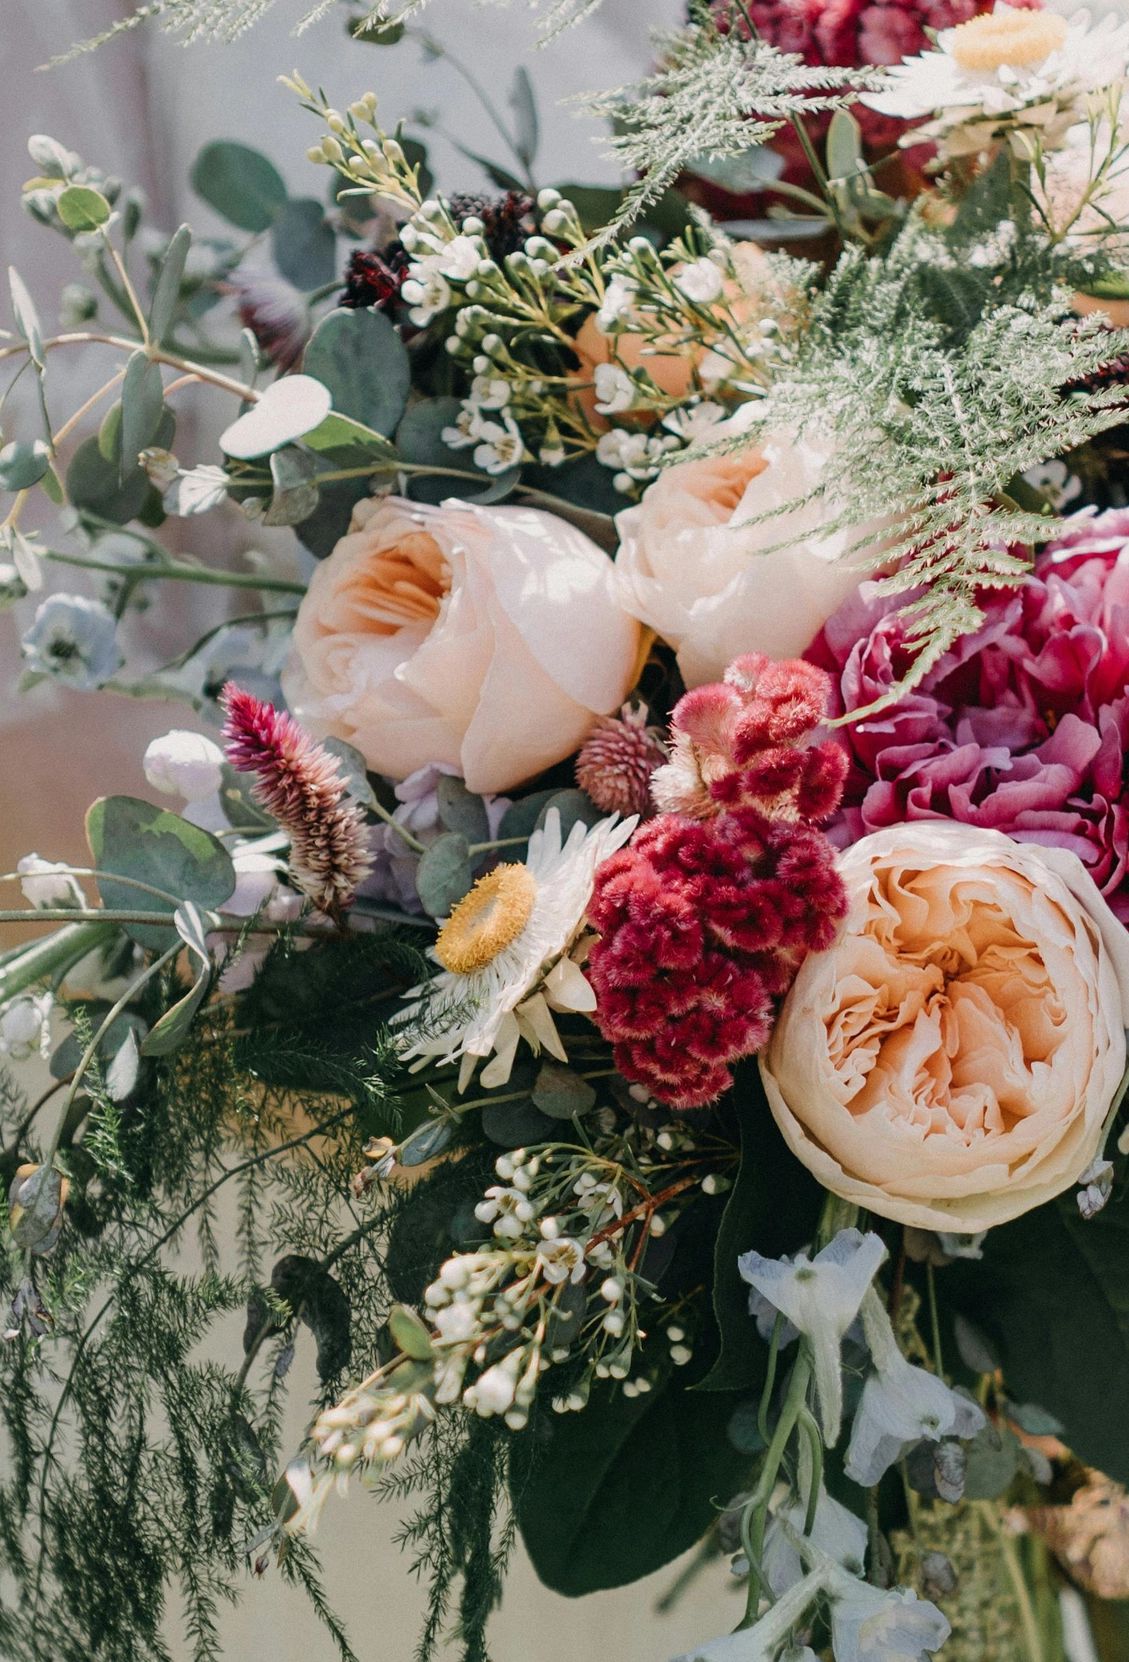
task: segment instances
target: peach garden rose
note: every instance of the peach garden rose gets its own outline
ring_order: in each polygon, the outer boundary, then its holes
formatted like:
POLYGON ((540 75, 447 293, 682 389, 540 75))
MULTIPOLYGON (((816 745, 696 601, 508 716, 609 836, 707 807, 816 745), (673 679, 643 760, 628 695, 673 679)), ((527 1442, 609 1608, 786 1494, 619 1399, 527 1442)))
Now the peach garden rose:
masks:
POLYGON ((826 1188, 880 1216, 938 1231, 974 1233, 1007 1221, 1071 1188, 1098 1154, 1125 1066, 1129 995, 1129 939, 1076 855, 1017 843, 999 832, 933 822, 897 826, 864 837, 840 856, 839 869, 851 900, 848 920, 837 946, 806 959, 786 999, 760 1068, 772 1111, 791 1149, 826 1188))
MULTIPOLYGON (((624 605, 675 649, 681 674, 688 688, 720 680, 729 662, 751 651, 782 659, 799 656, 832 613, 859 585, 881 533, 875 528, 824 530, 836 512, 817 495, 828 455, 822 441, 778 433, 764 442, 671 465, 647 488, 640 503, 618 514, 616 524, 622 541, 615 565, 624 605)), ((713 430, 718 437, 735 431, 735 418, 713 430)))
POLYGON ((437 507, 386 497, 364 500, 354 510, 351 528, 316 571, 299 610, 282 683, 290 710, 314 738, 339 737, 360 751, 371 769, 399 781, 426 764, 455 768, 475 793, 507 791, 577 750, 598 717, 619 709, 634 682, 642 630, 617 599, 611 561, 586 535, 554 515, 519 507, 487 508, 451 501, 437 507))

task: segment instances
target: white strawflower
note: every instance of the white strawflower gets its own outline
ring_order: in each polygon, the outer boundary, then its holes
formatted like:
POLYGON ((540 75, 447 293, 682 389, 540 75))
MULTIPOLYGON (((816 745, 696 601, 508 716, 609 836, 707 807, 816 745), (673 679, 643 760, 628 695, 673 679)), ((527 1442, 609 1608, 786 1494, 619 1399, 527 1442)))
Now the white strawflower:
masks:
POLYGON ((47 861, 34 852, 22 857, 17 864, 17 870, 21 875, 21 889, 29 904, 37 908, 80 907, 84 904, 83 893, 69 866, 64 863, 47 861))
POLYGON ((20 996, 0 1009, 0 1054, 9 1057, 15 1062, 25 1061, 36 1054, 45 1059, 50 1051, 50 1037, 49 1020, 54 1001, 49 994, 20 996))
POLYGON ((569 953, 582 932, 597 867, 630 837, 637 820, 603 819, 590 829, 579 821, 562 841, 559 812, 551 807, 544 826, 531 835, 525 862, 501 864, 479 879, 442 928, 432 954, 442 970, 404 1013, 402 1021, 421 1020, 426 1032, 419 1038, 405 1040, 404 1057, 423 1063, 437 1056, 447 1062, 461 1057, 459 1090, 465 1089, 479 1059, 495 1055, 481 1076, 487 1089, 506 1082, 522 1037, 536 1053, 543 1048, 563 1062, 567 1058, 551 1015, 552 1010, 592 1010, 595 995, 569 953))
POLYGON ((165 794, 181 796, 186 802, 199 802, 213 795, 221 786, 224 757, 221 748, 205 735, 187 730, 175 729, 149 743, 144 755, 143 768, 146 779, 153 788, 165 794))
POLYGON ((1021 10, 998 0, 995 10, 938 33, 935 50, 913 56, 890 70, 890 90, 865 94, 862 101, 885 115, 912 121, 925 117, 934 118, 905 136, 904 143, 935 139, 944 158, 978 154, 1007 137, 1020 155, 1029 155, 1034 144, 1047 151, 1061 146, 1070 128, 1090 114, 1096 96, 1122 81, 1129 58, 1129 24, 1109 15, 1093 28, 1089 12, 1081 9, 1068 19, 1054 12, 1021 10))

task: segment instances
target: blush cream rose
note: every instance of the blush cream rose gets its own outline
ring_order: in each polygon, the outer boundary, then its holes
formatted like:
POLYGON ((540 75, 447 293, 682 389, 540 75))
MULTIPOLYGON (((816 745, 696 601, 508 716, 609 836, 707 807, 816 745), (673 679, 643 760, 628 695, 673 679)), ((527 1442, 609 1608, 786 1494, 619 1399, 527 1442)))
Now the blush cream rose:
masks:
POLYGON ((512 788, 579 749, 597 717, 619 709, 634 682, 642 630, 617 599, 611 561, 587 536, 554 515, 520 507, 484 508, 453 501, 434 507, 388 496, 359 503, 350 530, 316 571, 300 606, 282 683, 290 711, 314 738, 339 737, 360 751, 371 769, 399 781, 426 764, 456 769, 474 792, 495 793, 512 788))
POLYGON ((1129 1020, 1129 939, 1076 855, 1017 843, 1000 833, 953 824, 912 823, 866 836, 841 855, 838 867, 851 899, 848 920, 837 946, 806 959, 786 999, 761 1067, 771 1109, 792 1151, 826 1188, 880 1216, 945 1233, 978 1232, 1007 1221, 1071 1188, 1098 1153, 1126 1063, 1126 1024, 1129 1020))
MULTIPOLYGON (((821 441, 784 434, 754 445, 669 466, 646 490, 639 504, 620 513, 615 523, 622 542, 615 564, 623 604, 676 650, 681 676, 689 688, 721 680, 729 662, 752 651, 783 659, 801 655, 819 629, 866 575, 867 563, 882 538, 877 526, 825 531, 835 512, 818 494, 828 455, 821 441)), ((711 437, 735 432, 734 419, 713 429, 711 437)))

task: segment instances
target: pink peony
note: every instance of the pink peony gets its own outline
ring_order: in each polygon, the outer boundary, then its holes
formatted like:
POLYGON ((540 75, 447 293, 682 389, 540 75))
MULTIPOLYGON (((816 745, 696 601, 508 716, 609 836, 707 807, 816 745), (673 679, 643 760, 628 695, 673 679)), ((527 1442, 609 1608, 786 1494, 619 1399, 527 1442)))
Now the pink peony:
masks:
MULTIPOLYGON (((851 762, 842 808, 828 834, 843 847, 867 833, 907 821, 947 819, 1003 832, 1019 841, 1069 850, 1077 854, 1119 918, 1129 924, 1129 786, 1125 778, 1129 745, 1129 510, 1073 515, 1060 538, 1045 549, 1022 587, 985 597, 986 623, 945 655, 917 688, 895 705, 840 732, 851 762)), ((907 665, 896 599, 880 599, 868 583, 831 618, 807 654, 833 676, 835 713, 864 707, 890 690, 907 665)))

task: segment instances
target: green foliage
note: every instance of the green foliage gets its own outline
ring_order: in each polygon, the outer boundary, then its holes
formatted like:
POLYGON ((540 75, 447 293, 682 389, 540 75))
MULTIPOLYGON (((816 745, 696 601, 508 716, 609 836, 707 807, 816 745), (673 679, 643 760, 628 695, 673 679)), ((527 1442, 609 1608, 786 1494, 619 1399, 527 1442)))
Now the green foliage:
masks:
MULTIPOLYGON (((979 590, 1021 582, 1030 565, 1029 547, 1055 535, 1057 521, 1019 507, 1008 487, 1029 468, 1067 453, 1123 419, 1123 389, 1097 383, 1100 370, 1129 349, 1129 333, 1071 316, 1065 296, 1078 272, 1037 231, 1011 226, 985 235, 976 210, 944 232, 912 218, 882 258, 847 249, 811 305, 810 324, 799 337, 796 363, 757 408, 755 431, 803 435, 827 456, 816 492, 807 499, 825 538, 843 532, 849 554, 869 570, 893 572, 879 579, 885 592, 905 595, 912 668, 903 687, 918 679, 957 638, 979 627, 979 590)), ((772 548, 772 516, 763 516, 767 549, 772 548)))
POLYGON ((381 434, 392 434, 405 408, 411 377, 406 349, 394 327, 381 312, 341 308, 329 313, 319 324, 307 346, 302 369, 326 386, 332 395, 334 411, 356 419, 381 434))
POLYGON ((1129 1482, 1129 1456, 1123 1408, 1123 1384, 1129 1365, 1129 1289, 1124 1271, 1129 1244, 1129 1199, 1122 1193, 1094 1218, 1082 1220, 1070 1195, 989 1233, 982 1262, 955 1264, 940 1272, 939 1287, 946 1304, 967 1314, 988 1336, 1001 1363, 1009 1392, 1040 1404, 1063 1423, 1063 1439, 1078 1457, 1122 1483, 1129 1482))
POLYGON ((712 1369, 696 1388, 701 1391, 756 1390, 763 1380, 768 1352, 749 1313, 749 1289, 737 1272, 737 1257, 753 1248, 769 1257, 796 1250, 812 1239, 825 1193, 787 1149, 773 1121, 755 1061, 740 1069, 731 1102, 739 1127, 741 1161, 736 1181, 729 1193, 716 1241, 712 1277, 714 1312, 720 1339, 720 1352, 712 1369))
POLYGON ((511 1491, 524 1543, 542 1580, 556 1591, 574 1597, 633 1581, 662 1567, 697 1541, 742 1484, 742 1463, 725 1432, 736 1398, 702 1399, 672 1377, 644 1395, 630 1399, 608 1383, 594 1389, 582 1413, 557 1414, 540 1409, 511 1453, 511 1491))
POLYGON ((288 199, 285 182, 272 162, 262 153, 236 141, 213 141, 202 149, 192 167, 191 182, 198 195, 228 222, 245 231, 259 233, 269 230, 288 199))
POLYGON ((280 272, 300 290, 312 290, 332 281, 337 269, 335 235, 321 203, 313 199, 291 199, 284 204, 273 220, 271 236, 273 257, 280 272))
MULTIPOLYGON (((365 1136, 356 1104, 327 1097, 325 1084, 303 1096, 300 1117, 289 1094, 254 1081, 239 1064, 232 1032, 218 1008, 196 1029, 194 1044, 172 1059, 148 1063, 125 1100, 113 1104, 99 1069, 89 1073, 56 1155, 73 1184, 58 1245, 49 1257, 37 1257, 31 1283, 21 1255, 11 1250, 0 1272, 5 1302, 18 1292, 48 1330, 0 1346, 0 1571, 7 1587, 0 1615, 0 1653, 11 1662, 165 1662, 171 1626, 181 1625, 196 1659, 220 1659, 217 1613, 248 1573, 243 1547, 269 1522, 272 1478, 287 1451, 280 1445, 280 1417, 292 1349, 313 1346, 323 1382, 341 1374, 352 1346, 367 1353, 390 1305, 375 1244, 389 1223, 387 1207, 348 1199, 365 1136), (230 1343, 231 1320, 249 1303, 262 1311, 241 1355, 230 1343), (236 1243, 221 1261, 216 1208, 236 1211, 236 1243), (194 1230, 199 1267, 185 1263, 186 1237, 194 1230)), ((353 1654, 322 1593, 310 1551, 298 1541, 278 1565, 283 1576, 305 1587, 343 1658, 353 1654)), ((15 1095, 0 1090, 0 1141, 36 1158, 38 1120, 15 1095)), ((374 1099, 396 1069, 385 1047, 368 1089, 374 1099)), ((161 994, 154 988, 137 1014, 151 1022, 161 1011, 161 994)))
MULTIPOLYGON (((99 891, 106 908, 151 912, 168 911, 171 920, 179 902, 190 901, 204 908, 218 907, 231 896, 235 886, 235 870, 224 846, 211 834, 172 813, 140 799, 122 796, 97 799, 87 815, 87 833, 95 867, 134 882, 115 882, 112 876, 99 878, 99 891), (166 898, 135 886, 139 883, 162 891, 166 898)), ((130 932, 141 945, 165 949, 175 941, 175 933, 158 925, 129 925, 130 932)))
POLYGON ((698 156, 711 162, 747 154, 750 148, 766 143, 790 117, 843 107, 854 91, 873 83, 874 71, 806 65, 797 54, 784 54, 758 39, 747 40, 736 22, 723 32, 713 11, 705 5, 694 7, 694 22, 687 28, 655 34, 655 54, 659 67, 639 84, 584 98, 585 106, 612 119, 617 133, 610 151, 627 173, 642 175, 595 241, 600 244, 610 240, 662 194, 698 156))

